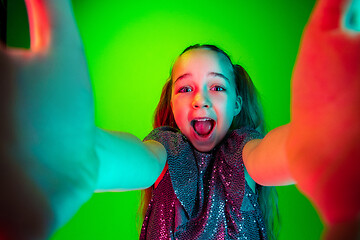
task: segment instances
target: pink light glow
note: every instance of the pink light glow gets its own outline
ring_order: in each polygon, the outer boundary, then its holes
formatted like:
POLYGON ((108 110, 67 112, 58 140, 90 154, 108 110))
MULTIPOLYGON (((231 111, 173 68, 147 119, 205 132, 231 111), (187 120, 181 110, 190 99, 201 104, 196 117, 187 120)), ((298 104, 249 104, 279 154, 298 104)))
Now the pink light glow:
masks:
POLYGON ((26 5, 28 14, 29 22, 30 33, 31 51, 34 52, 40 52, 47 51, 49 48, 51 36, 50 33, 50 19, 46 10, 45 4, 44 0, 25 0, 26 5))

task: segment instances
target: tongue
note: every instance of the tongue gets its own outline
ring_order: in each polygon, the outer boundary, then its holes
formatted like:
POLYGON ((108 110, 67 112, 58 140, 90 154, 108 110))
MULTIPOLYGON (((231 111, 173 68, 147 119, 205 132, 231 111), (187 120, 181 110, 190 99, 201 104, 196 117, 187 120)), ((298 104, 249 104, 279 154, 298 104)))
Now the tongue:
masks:
POLYGON ((212 126, 211 121, 207 120, 208 121, 195 121, 194 126, 195 131, 200 135, 208 135, 210 132, 212 128, 212 126))

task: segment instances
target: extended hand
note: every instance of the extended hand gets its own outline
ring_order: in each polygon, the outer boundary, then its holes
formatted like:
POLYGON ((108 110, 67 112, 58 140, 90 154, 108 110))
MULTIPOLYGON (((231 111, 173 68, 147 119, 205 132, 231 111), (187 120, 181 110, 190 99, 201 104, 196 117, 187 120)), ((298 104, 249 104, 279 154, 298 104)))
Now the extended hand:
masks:
POLYGON ((312 200, 326 222, 331 225, 354 220, 360 215, 360 190, 358 186, 360 182, 359 166, 360 152, 360 37, 359 29, 360 13, 360 3, 353 1, 352 7, 344 18, 346 12, 349 8, 350 1, 340 0, 321 0, 317 4, 304 33, 292 81, 292 115, 290 135, 288 145, 288 152, 290 168, 299 188, 312 200))
POLYGON ((86 62, 80 37, 78 33, 69 0, 26 0, 29 18, 31 41, 31 50, 4 49, 0 52, 1 92, 1 146, 1 159, 0 176, 1 180, 0 225, 0 236, 10 237, 43 238, 48 237, 50 233, 70 219, 84 202, 88 200, 94 190, 97 179, 98 163, 94 151, 94 112, 93 99, 86 62))

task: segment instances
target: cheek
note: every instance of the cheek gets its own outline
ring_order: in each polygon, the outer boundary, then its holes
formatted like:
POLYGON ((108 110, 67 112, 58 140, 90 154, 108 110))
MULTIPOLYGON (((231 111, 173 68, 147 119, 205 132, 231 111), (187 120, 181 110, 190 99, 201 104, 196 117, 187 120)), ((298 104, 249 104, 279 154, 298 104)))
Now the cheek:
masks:
POLYGON ((172 103, 171 105, 174 116, 176 117, 179 111, 179 104, 177 100, 175 99, 173 99, 171 103, 172 103))
POLYGON ((172 108, 173 114, 175 118, 175 120, 179 127, 186 117, 186 110, 184 101, 179 100, 181 99, 175 98, 174 98, 172 102, 172 108))
POLYGON ((232 97, 224 96, 222 96, 215 100, 217 102, 217 106, 218 110, 220 110, 224 116, 231 115, 233 116, 235 107, 235 102, 232 97))
POLYGON ((235 105, 235 101, 232 101, 232 99, 224 98, 226 99, 222 99, 222 101, 218 108, 218 113, 221 117, 221 121, 223 126, 225 127, 229 127, 231 124, 234 117, 235 105))

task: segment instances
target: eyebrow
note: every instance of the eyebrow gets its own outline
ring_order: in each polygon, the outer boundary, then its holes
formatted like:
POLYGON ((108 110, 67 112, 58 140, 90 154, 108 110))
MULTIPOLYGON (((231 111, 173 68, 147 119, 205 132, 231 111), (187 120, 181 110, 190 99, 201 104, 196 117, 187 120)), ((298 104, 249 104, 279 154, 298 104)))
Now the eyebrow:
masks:
MULTIPOLYGON (((216 72, 210 72, 206 75, 209 76, 211 76, 223 78, 225 80, 230 83, 230 80, 224 75, 220 73, 216 72)), ((174 82, 175 84, 178 81, 187 77, 191 77, 193 75, 190 73, 186 73, 182 75, 177 78, 174 82)))
POLYGON ((222 78, 230 83, 230 80, 224 75, 220 73, 215 72, 211 72, 207 74, 209 75, 207 76, 211 76, 218 77, 222 78))

